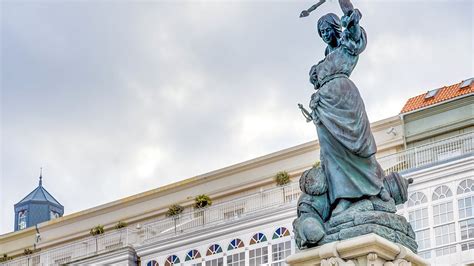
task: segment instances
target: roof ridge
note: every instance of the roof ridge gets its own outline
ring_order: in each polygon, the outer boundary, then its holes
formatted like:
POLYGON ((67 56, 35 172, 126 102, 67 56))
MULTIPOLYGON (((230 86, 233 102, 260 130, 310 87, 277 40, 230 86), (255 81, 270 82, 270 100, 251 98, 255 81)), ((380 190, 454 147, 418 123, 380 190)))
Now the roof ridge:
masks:
POLYGON ((51 197, 55 202, 54 203, 59 205, 62 206, 64 206, 58 202, 60 201, 58 201, 53 197, 55 196, 53 196, 43 187, 42 187, 44 191, 43 193, 46 192, 50 198, 51 197))
POLYGON ((47 202, 47 198, 44 192, 44 188, 41 186, 39 186, 40 190, 43 195, 44 198, 47 202))
POLYGON ((31 195, 34 193, 35 193, 35 191, 39 188, 37 187, 29 193, 17 203, 14 205, 21 203, 31 195))

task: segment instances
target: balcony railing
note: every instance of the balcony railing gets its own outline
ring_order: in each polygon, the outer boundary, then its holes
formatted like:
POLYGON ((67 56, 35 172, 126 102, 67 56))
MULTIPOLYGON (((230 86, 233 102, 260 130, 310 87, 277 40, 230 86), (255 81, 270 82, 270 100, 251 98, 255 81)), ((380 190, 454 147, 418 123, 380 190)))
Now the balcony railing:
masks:
MULTIPOLYGON (((150 243, 172 238, 178 235, 216 226, 234 220, 263 214, 270 213, 283 206, 291 207, 295 205, 300 193, 298 181, 285 186, 273 188, 236 199, 216 204, 210 207, 180 214, 179 216, 157 219, 147 222, 139 229, 128 227, 93 237, 88 237, 75 242, 11 260, 2 264, 11 265, 66 264, 130 245, 140 246, 145 243, 150 243)), ((409 149, 399 153, 383 157, 378 160, 386 172, 406 170, 423 166, 470 153, 474 151, 473 146, 474 133, 468 133, 433 143, 409 149)))
POLYGON ((427 166, 438 162, 468 154, 474 152, 474 132, 471 132, 459 135, 454 137, 448 138, 435 142, 427 144, 404 150, 404 151, 386 156, 378 159, 379 162, 386 173, 395 172, 401 172, 405 170, 418 168, 423 166, 427 166))
POLYGON ((195 231, 211 227, 245 217, 250 217, 272 212, 277 208, 287 206, 289 207, 294 206, 298 198, 300 191, 298 182, 294 182, 285 186, 273 188, 233 200, 219 203, 209 207, 184 213, 177 216, 164 218, 152 221, 146 223, 139 229, 128 227, 112 232, 92 237, 88 237, 70 244, 50 249, 12 260, 4 263, 6 265, 33 265, 66 264, 130 245, 140 245, 145 243, 149 243, 171 238, 181 234, 195 231))
POLYGON ((143 237, 145 242, 153 242, 171 237, 175 235, 193 231, 197 229, 214 226, 219 224, 246 217, 252 216, 256 214, 260 215, 266 212, 273 212, 275 208, 290 204, 293 205, 299 197, 300 191, 298 182, 293 182, 286 186, 269 189, 258 193, 253 194, 229 201, 223 202, 204 209, 181 214, 178 216, 161 219, 144 225, 144 235, 143 237))

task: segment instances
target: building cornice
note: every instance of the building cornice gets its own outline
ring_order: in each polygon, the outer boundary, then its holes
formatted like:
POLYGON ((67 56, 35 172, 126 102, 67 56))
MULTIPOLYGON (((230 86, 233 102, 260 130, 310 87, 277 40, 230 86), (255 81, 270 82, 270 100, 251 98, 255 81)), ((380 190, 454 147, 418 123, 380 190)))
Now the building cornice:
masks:
POLYGON ((399 115, 395 115, 397 116, 394 116, 384 119, 371 123, 371 130, 373 131, 377 131, 388 128, 393 126, 397 126, 402 124, 402 121, 399 115))

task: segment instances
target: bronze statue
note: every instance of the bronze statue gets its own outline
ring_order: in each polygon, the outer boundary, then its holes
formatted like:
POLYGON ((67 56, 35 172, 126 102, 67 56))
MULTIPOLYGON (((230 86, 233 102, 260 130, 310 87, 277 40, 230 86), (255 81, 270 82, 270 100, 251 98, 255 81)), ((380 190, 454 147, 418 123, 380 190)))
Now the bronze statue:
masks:
MULTIPOLYGON (((316 245, 327 236, 328 222, 337 216, 349 213, 355 208, 365 202, 367 211, 380 211, 373 208, 376 201, 378 205, 386 205, 385 210, 389 209, 391 214, 395 212, 393 197, 405 190, 409 182, 404 182, 402 177, 395 173, 391 175, 389 179, 400 179, 400 187, 389 190, 383 185, 387 183, 383 170, 376 160, 375 155, 377 149, 363 101, 357 87, 349 78, 367 44, 367 36, 365 30, 359 25, 362 15, 360 11, 354 8, 350 0, 338 0, 344 15, 341 20, 336 14, 329 13, 321 17, 317 23, 317 33, 326 44, 325 58, 310 68, 309 79, 316 92, 312 95, 310 103, 311 113, 299 105, 308 122, 312 120, 316 127, 320 148, 321 170, 305 173, 303 179, 312 183, 327 182, 327 190, 318 194, 305 194, 311 187, 302 187, 303 195, 299 202, 298 217, 294 224, 298 246, 305 247, 316 245), (320 209, 323 204, 327 204, 322 212, 320 209)), ((300 17, 306 16, 326 1, 321 1, 301 13, 300 17)))

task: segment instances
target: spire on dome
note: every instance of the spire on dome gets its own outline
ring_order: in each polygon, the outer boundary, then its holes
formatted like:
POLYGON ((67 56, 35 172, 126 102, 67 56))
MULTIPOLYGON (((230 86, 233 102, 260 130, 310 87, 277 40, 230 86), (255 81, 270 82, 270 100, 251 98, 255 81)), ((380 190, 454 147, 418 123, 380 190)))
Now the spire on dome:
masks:
POLYGON ((42 166, 40 169, 39 184, 39 186, 42 186, 42 166))

